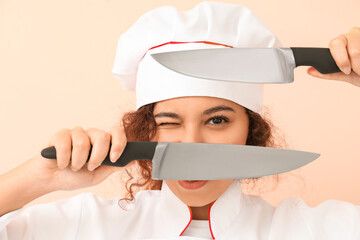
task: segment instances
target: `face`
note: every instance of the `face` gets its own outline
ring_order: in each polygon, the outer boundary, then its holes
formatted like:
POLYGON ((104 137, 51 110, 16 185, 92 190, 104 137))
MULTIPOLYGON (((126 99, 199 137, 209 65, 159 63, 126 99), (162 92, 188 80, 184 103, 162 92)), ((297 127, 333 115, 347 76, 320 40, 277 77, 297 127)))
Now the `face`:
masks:
MULTIPOLYGON (((151 140, 165 142, 184 142, 213 143, 234 144, 245 145, 248 133, 249 121, 244 108, 234 102, 223 99, 211 97, 182 97, 167 100, 156 103, 154 110, 154 114, 157 126, 157 132, 155 137, 151 140)), ((204 206, 216 200, 223 194, 233 181, 232 179, 221 180, 199 181, 194 182, 188 181, 164 180, 174 194, 188 206, 197 207, 204 206)))

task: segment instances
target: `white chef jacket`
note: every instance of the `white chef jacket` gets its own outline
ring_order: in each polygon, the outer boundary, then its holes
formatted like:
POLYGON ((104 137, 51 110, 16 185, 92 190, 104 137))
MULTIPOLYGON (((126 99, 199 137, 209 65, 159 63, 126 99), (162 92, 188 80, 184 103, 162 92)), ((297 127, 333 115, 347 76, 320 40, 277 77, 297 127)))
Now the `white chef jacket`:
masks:
MULTIPOLYGON (((135 195, 136 203, 128 205, 128 211, 118 206, 118 199, 107 200, 90 193, 84 193, 71 198, 50 203, 30 207, 24 210, 16 210, 0 217, 0 240, 34 239, 47 240, 68 239, 86 240, 137 239, 205 239, 197 237, 186 237, 182 235, 191 221, 191 213, 190 208, 174 195, 164 181, 162 190, 146 190, 139 192, 135 195)), ((253 240, 257 239, 278 240, 297 240, 314 239, 335 240, 360 239, 360 207, 346 202, 336 201, 328 201, 315 208, 308 207, 302 200, 290 198, 285 200, 275 207, 260 198, 242 194, 240 181, 235 180, 226 191, 214 202, 209 211, 209 230, 213 239, 238 239, 253 240)))

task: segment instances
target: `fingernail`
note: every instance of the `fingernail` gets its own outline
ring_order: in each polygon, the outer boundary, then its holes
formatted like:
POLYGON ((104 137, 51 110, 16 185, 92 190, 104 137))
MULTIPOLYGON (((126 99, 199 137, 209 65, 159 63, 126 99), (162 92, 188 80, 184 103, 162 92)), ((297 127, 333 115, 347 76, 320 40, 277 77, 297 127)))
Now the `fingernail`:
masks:
POLYGON ((98 165, 90 164, 88 167, 88 168, 89 171, 93 171, 97 166, 98 165))
POLYGON ((120 156, 120 153, 116 152, 112 152, 114 153, 111 153, 110 158, 111 162, 113 162, 113 163, 117 161, 120 156))
POLYGON ((79 170, 81 168, 76 168, 72 166, 71 168, 73 172, 74 170, 75 172, 79 170))
POLYGON ((63 170, 64 169, 67 167, 63 165, 59 166, 58 167, 58 168, 63 170))
POLYGON ((344 69, 344 73, 347 75, 349 75, 351 72, 351 68, 349 67, 345 67, 344 69))

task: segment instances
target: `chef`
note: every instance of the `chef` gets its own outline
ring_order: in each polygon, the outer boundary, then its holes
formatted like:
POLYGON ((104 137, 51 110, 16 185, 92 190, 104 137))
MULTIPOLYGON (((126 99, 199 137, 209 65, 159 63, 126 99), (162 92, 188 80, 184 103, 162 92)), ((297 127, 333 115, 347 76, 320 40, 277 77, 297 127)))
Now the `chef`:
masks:
MULTIPOLYGON (((360 239, 360 207, 341 201, 328 201, 315 208, 310 208, 300 199, 287 199, 275 207, 260 198, 241 193, 241 179, 231 179, 204 181, 184 181, 166 180, 157 182, 147 175, 147 181, 152 184, 151 190, 144 190, 136 193, 133 201, 119 204, 119 199, 105 200, 91 193, 84 193, 72 198, 22 209, 25 204, 42 195, 57 190, 72 190, 98 184, 119 168, 100 165, 107 153, 111 142, 110 159, 116 161, 128 140, 144 140, 178 142, 200 142, 248 145, 250 137, 255 139, 253 145, 268 145, 269 136, 254 133, 259 130, 252 127, 253 123, 257 122, 260 129, 270 130, 265 120, 261 119, 263 95, 263 85, 213 81, 181 75, 165 68, 155 61, 149 54, 160 52, 198 49, 244 47, 261 48, 280 47, 279 41, 251 11, 241 6, 221 3, 203 2, 191 10, 183 12, 171 7, 162 7, 146 13, 126 32, 119 39, 113 73, 121 82, 125 89, 136 92, 137 101, 136 112, 128 114, 124 120, 124 127, 116 127, 109 133, 94 129, 84 130, 78 127, 71 130, 63 129, 54 135, 48 145, 57 148, 57 161, 45 159, 38 155, 0 177, 0 239, 202 239, 268 239, 273 240, 286 239, 360 239), (91 144, 93 147, 90 160, 86 163, 91 144)), ((345 81, 360 86, 360 61, 358 53, 360 49, 360 30, 354 27, 348 34, 339 36, 330 42, 331 51, 342 73, 323 75, 311 67, 307 73, 317 77, 345 81)), ((150 166, 138 161, 139 169, 148 170, 150 166)))

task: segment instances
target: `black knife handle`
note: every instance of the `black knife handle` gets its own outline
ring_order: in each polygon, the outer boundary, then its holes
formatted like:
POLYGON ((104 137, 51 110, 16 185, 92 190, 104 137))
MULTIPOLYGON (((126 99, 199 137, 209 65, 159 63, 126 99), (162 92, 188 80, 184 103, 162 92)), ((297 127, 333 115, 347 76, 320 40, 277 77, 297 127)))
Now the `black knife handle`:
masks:
POLYGON ((312 66, 316 68, 320 73, 325 74, 339 72, 341 71, 338 67, 330 52, 329 48, 309 48, 293 47, 291 48, 292 50, 294 55, 296 67, 299 66, 312 66))
MULTIPOLYGON (((151 161, 155 152, 156 147, 158 142, 128 142, 123 152, 120 157, 115 163, 111 162, 109 156, 110 150, 106 157, 102 163, 102 165, 106 165, 113 166, 123 167, 130 163, 131 161, 138 160, 146 159, 151 161)), ((56 159, 56 150, 54 146, 43 149, 40 154, 45 158, 52 159, 56 159)), ((91 146, 88 157, 87 162, 89 161, 91 154, 92 146, 91 146)))

